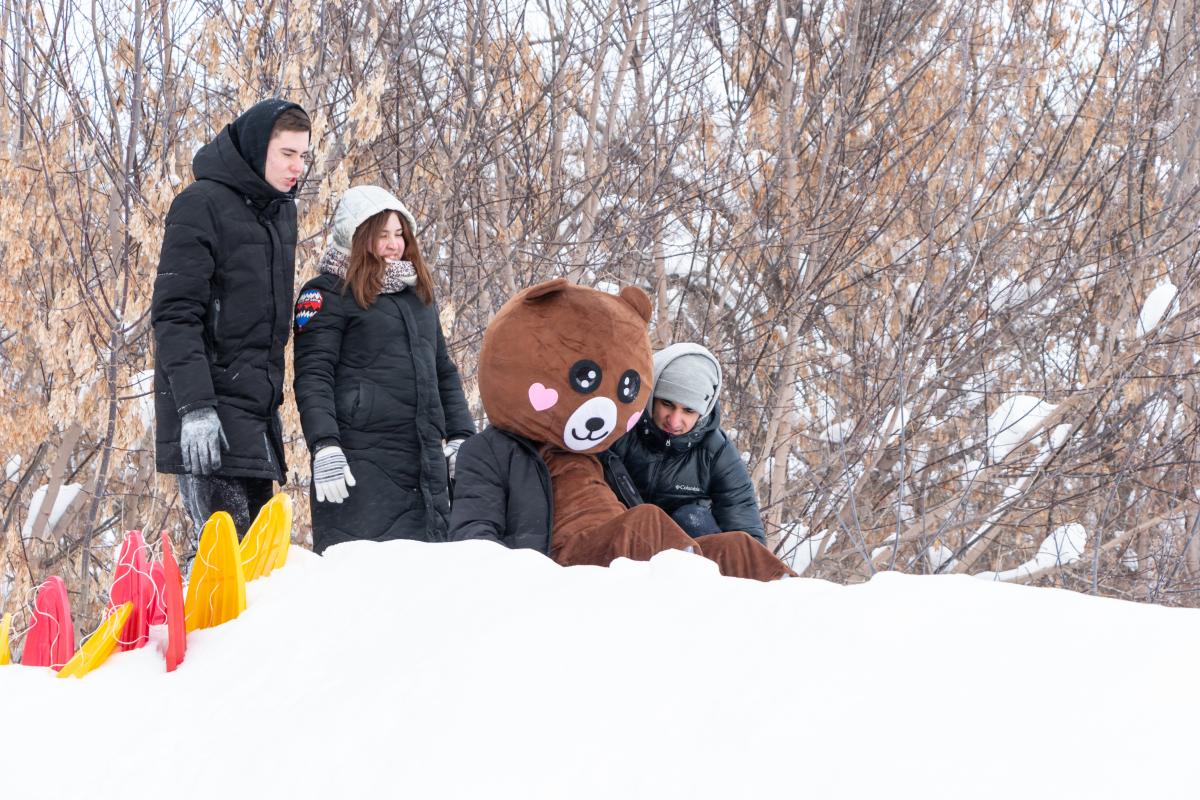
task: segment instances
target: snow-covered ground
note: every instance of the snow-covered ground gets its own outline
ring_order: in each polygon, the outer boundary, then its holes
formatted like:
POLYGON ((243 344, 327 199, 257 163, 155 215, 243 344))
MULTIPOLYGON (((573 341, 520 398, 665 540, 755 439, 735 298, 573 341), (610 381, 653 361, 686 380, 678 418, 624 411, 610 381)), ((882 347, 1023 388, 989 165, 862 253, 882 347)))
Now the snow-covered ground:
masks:
POLYGON ((395 542, 338 545, 322 558, 293 547, 286 568, 248 586, 248 608, 238 620, 191 635, 186 661, 170 675, 156 646, 118 655, 85 679, 56 680, 48 670, 0 666, 0 796, 16 798, 252 797, 571 798, 1197 798, 1200 778, 1193 767, 1200 714, 1200 611, 1156 607, 956 576, 918 577, 884 572, 864 585, 845 587, 806 578, 763 584, 719 577, 709 561, 672 551, 648 563, 619 561, 611 568, 560 568, 540 555, 480 542, 441 545, 395 542))

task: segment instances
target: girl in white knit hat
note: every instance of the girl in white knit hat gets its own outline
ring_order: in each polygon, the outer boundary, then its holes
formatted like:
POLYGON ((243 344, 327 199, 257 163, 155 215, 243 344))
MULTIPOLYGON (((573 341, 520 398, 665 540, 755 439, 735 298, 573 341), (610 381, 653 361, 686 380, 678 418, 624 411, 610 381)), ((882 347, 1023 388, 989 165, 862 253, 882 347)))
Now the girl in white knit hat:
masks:
POLYGON ((305 438, 313 457, 311 494, 314 551, 319 552, 344 541, 398 539, 445 540, 449 507, 449 482, 458 445, 475 430, 456 366, 449 357, 434 298, 432 278, 415 237, 415 219, 401 201, 379 186, 359 186, 348 190, 335 210, 333 239, 318 264, 318 276, 303 286, 295 310, 295 392, 305 438))

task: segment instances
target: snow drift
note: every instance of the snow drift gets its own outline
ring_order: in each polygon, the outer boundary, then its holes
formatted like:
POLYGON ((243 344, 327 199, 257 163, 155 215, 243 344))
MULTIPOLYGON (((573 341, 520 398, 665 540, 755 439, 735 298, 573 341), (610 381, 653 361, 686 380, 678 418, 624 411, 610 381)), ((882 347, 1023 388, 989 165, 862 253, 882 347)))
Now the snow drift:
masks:
POLYGON ((441 545, 393 542, 342 544, 320 557, 294 547, 285 568, 248 586, 247 609, 237 620, 189 635, 187 660, 169 675, 155 645, 114 657, 83 680, 56 680, 48 669, 0 667, 4 795, 25 798, 237 797, 602 798, 854 797, 929 798, 1196 797, 1195 776, 1189 769, 1200 697, 1200 611, 1156 607, 956 576, 920 577, 886 573, 851 588, 804 578, 765 584, 719 577, 712 563, 682 552, 665 552, 646 564, 619 560, 612 568, 562 568, 537 554, 478 541, 441 545))

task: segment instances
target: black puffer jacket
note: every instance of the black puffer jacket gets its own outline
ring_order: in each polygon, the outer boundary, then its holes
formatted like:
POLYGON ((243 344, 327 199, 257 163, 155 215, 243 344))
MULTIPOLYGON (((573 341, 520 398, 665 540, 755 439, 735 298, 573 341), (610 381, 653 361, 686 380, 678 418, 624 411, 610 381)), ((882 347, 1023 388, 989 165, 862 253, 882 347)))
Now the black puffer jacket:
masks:
POLYGON ((711 413, 699 421, 693 430, 681 436, 669 437, 652 421, 650 408, 646 410, 637 425, 614 444, 610 451, 622 460, 644 502, 656 504, 671 514, 685 504, 698 503, 710 505, 714 517, 722 531, 744 531, 765 544, 765 534, 752 482, 737 450, 720 429, 720 407, 718 403, 711 413))
POLYGON ((379 295, 370 309, 363 309, 335 275, 321 274, 301 289, 295 347, 295 392, 306 442, 314 454, 319 444, 340 444, 356 482, 344 504, 313 501, 314 549, 318 552, 343 540, 416 538, 428 541, 445 541, 449 508, 448 474, 441 441, 471 436, 475 430, 457 368, 449 358, 436 307, 424 305, 415 291, 379 295))
POLYGON ((185 473, 179 440, 182 415, 194 409, 215 406, 229 445, 217 475, 285 480, 286 469, 278 410, 283 398, 284 351, 290 331, 297 227, 293 194, 276 191, 246 161, 233 140, 238 129, 245 138, 256 137, 253 150, 264 149, 278 114, 297 105, 272 99, 256 105, 197 152, 192 164, 196 181, 177 196, 168 213, 152 302, 152 320, 155 342, 156 467, 162 473, 185 473))
POLYGON ((489 427, 481 433, 466 440, 457 454, 454 502, 451 510, 449 538, 453 540, 484 539, 500 542, 511 548, 532 548, 548 555, 552 531, 553 491, 549 471, 535 444, 524 438, 493 427, 489 427))

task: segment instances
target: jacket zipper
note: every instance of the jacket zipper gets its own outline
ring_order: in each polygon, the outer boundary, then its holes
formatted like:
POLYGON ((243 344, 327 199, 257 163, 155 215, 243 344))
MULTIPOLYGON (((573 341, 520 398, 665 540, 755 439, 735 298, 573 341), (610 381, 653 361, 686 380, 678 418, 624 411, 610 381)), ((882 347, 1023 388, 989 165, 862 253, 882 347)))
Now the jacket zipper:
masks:
MULTIPOLYGON (((659 452, 653 464, 648 483, 649 487, 654 490, 657 490, 657 477, 664 459, 664 454, 659 452)), ((669 447, 670 440, 668 438, 667 443, 669 447)))

